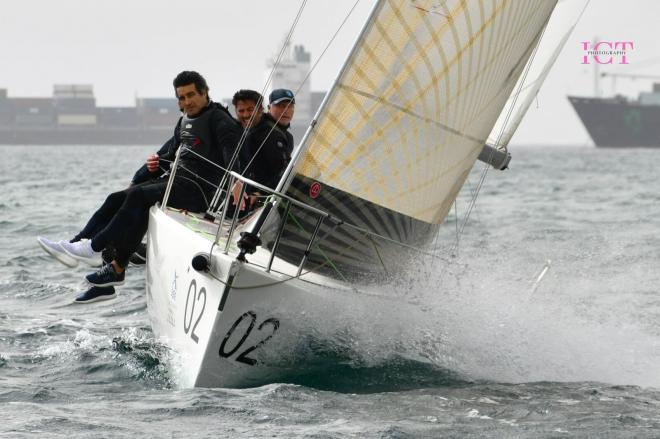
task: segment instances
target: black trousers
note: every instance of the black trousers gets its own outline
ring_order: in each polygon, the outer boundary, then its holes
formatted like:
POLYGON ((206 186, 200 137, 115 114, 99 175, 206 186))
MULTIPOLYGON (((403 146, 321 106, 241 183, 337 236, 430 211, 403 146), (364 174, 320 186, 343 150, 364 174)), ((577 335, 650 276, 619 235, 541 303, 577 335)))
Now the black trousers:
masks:
MULTIPOLYGON (((73 240, 91 239, 92 248, 96 251, 101 251, 111 245, 117 250, 115 259, 120 266, 125 267, 132 253, 137 249, 148 227, 148 212, 151 206, 162 200, 166 190, 168 179, 164 178, 157 180, 143 183, 118 192, 111 193, 102 205, 92 216, 80 233, 73 240)), ((204 212, 207 207, 207 197, 200 186, 192 179, 176 178, 174 182, 168 203, 169 206, 194 212, 204 212)))

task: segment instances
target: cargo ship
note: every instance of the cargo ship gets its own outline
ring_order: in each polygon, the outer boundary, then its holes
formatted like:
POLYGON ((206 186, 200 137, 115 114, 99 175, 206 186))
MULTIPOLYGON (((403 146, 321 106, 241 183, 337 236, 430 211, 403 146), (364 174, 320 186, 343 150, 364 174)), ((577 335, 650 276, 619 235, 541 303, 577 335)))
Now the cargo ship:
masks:
POLYGON ((163 98, 136 98, 135 106, 119 107, 97 107, 92 85, 70 84, 67 85, 55 85, 52 97, 34 98, 20 97, 16 98, 8 97, 7 89, 0 89, 0 144, 17 144, 21 145, 42 144, 51 144, 85 145, 104 144, 135 145, 148 144, 159 145, 172 136, 174 126, 180 115, 175 97, 163 98))
MULTIPOLYGON (((97 107, 92 85, 55 85, 52 97, 45 98, 8 97, 6 89, 0 89, 0 144, 21 145, 152 145, 159 146, 172 136, 180 114, 175 98, 136 98, 135 106, 119 107, 97 107)), ((297 105, 295 118, 290 129, 296 140, 300 140, 326 92, 308 92, 306 101, 305 94, 299 93, 301 105, 297 105)), ((233 112, 230 98, 220 101, 233 112)))
MULTIPOLYGON (((159 98, 136 98, 134 106, 118 107, 97 107, 92 85, 84 84, 54 84, 52 96, 43 98, 9 97, 7 88, 0 88, 0 144, 29 145, 150 145, 159 146, 171 137, 180 114, 175 97, 159 98)), ((278 55, 279 63, 275 66, 275 58, 267 62, 268 71, 273 80, 270 88, 285 88, 297 91, 295 115, 290 129, 296 141, 300 141, 312 120, 325 95, 326 91, 312 91, 310 86, 311 54, 301 45, 292 46, 288 43, 284 55, 278 55)), ((219 101, 233 113, 231 98, 224 98, 219 101)))
POLYGON ((569 100, 585 127, 593 141, 597 147, 639 147, 660 148, 660 83, 655 83, 651 92, 641 92, 635 100, 619 95, 607 98, 568 96, 569 100))

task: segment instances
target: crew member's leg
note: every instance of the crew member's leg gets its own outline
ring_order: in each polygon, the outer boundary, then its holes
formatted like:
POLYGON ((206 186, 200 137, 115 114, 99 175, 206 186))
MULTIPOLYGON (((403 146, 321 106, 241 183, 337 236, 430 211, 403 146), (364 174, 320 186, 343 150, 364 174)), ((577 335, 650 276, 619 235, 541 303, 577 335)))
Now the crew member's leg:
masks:
POLYGON ((120 208, 127 197, 127 190, 111 193, 102 205, 92 216, 85 226, 70 242, 80 241, 82 239, 91 239, 99 232, 104 229, 120 208))
MULTIPOLYGON (((86 278, 89 283, 95 286, 104 287, 124 284, 125 270, 130 256, 137 248, 148 227, 149 208, 163 198, 167 184, 166 179, 156 183, 141 186, 135 190, 130 190, 122 206, 105 229, 95 236, 88 247, 89 251, 98 251, 110 243, 114 243, 116 250, 116 257, 111 263, 104 266, 98 272, 89 274, 86 278)), ((197 212, 204 211, 207 206, 205 195, 196 184, 183 179, 173 184, 170 198, 172 206, 197 212)))
MULTIPOLYGON (((173 185, 168 204, 175 208, 183 209, 194 212, 202 212, 206 210, 207 206, 206 197, 199 186, 195 183, 185 179, 177 179, 173 185)), ((115 242, 116 252, 116 256, 115 261, 119 269, 123 270, 128 265, 130 257, 136 250, 139 246, 148 228, 148 208, 146 213, 134 222, 130 230, 127 230, 120 241, 115 242)), ((159 198, 150 205, 153 205, 157 201, 163 200, 164 190, 160 196, 145 192, 145 196, 150 199, 159 198)))
POLYGON ((67 254, 74 258, 91 264, 100 258, 99 252, 111 244, 121 241, 126 233, 132 233, 133 225, 139 224, 140 219, 147 216, 149 207, 162 199, 168 181, 164 179, 158 181, 137 185, 127 190, 125 198, 121 206, 102 230, 97 233, 90 241, 81 241, 72 243, 62 242, 60 244, 67 254))
POLYGON ((123 270, 128 266, 131 255, 137 250, 147 230, 149 218, 147 214, 136 223, 134 224, 130 232, 125 234, 122 240, 116 244, 115 262, 119 270, 123 270))
MULTIPOLYGON (((144 218, 148 218, 148 210, 152 206, 163 199, 167 184, 166 178, 153 183, 140 185, 130 189, 123 204, 106 227, 99 232, 92 238, 91 245, 92 249, 96 252, 103 250, 108 244, 113 243, 117 244, 125 239, 124 235, 128 234, 132 236, 140 233, 137 226, 142 223, 144 218)), ((140 240, 144 234, 144 230, 138 237, 140 240)))
MULTIPOLYGON (((54 241, 44 237, 38 237, 37 241, 44 250, 59 261, 70 267, 74 267, 79 263, 77 259, 73 258, 62 248, 61 244, 65 242, 77 242, 83 239, 90 239, 106 226, 119 209, 126 198, 127 190, 110 193, 99 209, 94 213, 85 226, 74 238, 69 241, 66 240, 54 241)), ((100 261, 90 259, 87 262, 93 265, 99 265, 100 261)))

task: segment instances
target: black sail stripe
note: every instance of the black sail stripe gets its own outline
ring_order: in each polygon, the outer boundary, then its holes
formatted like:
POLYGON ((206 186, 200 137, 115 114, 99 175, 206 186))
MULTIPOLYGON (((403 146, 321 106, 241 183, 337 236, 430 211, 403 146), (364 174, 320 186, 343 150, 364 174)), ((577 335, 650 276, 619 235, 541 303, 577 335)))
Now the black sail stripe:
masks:
MULTIPOLYGON (((350 196, 344 192, 334 190, 328 191, 324 185, 319 197, 315 200, 317 207, 343 219, 345 221, 349 218, 351 223, 375 232, 381 234, 387 234, 387 229, 385 223, 382 219, 374 217, 369 209, 361 210, 361 205, 355 203, 354 197, 350 196)), ((298 189, 289 194, 300 200, 310 199, 309 192, 298 189)), ((292 188, 297 187, 297 181, 293 181, 292 188)))
MULTIPOLYGON (((287 219, 287 224, 283 233, 283 242, 290 242, 290 250, 297 249, 304 251, 310 238, 318 217, 299 212, 298 213, 293 208, 290 212, 295 221, 290 218, 287 219)), ((346 229, 339 233, 335 233, 337 229, 334 224, 323 223, 317 238, 317 243, 321 244, 320 239, 323 239, 322 245, 330 249, 335 253, 339 253, 352 246, 362 238, 363 233, 352 229, 346 229)), ((371 252, 358 248, 351 251, 354 258, 372 257, 371 252)), ((268 248, 269 244, 267 241, 266 245, 268 248)), ((271 234, 274 239, 274 233, 271 234)))
MULTIPOLYGON (((286 194, 307 204, 329 213, 340 220, 366 229, 374 233, 404 244, 417 246, 427 244, 437 232, 438 225, 423 222, 375 204, 325 184, 321 184, 321 190, 314 199, 310 194, 310 188, 315 180, 297 174, 286 194)), ((394 272, 402 267, 399 259, 411 251, 395 243, 373 236, 367 236, 362 232, 346 226, 336 226, 326 219, 321 228, 318 237, 322 237, 331 231, 321 242, 317 242, 309 256, 305 269, 313 269, 320 266, 319 271, 328 275, 344 278, 368 276, 394 272)), ((316 223, 317 217, 299 209, 292 209, 292 214, 298 223, 288 220, 277 252, 277 256, 297 265, 301 260, 312 231, 316 223)))
MULTIPOLYGON (((324 223, 319 234, 320 238, 326 236, 325 241, 331 243, 338 247, 348 247, 361 237, 361 233, 353 229, 347 229, 342 233, 329 233, 334 226, 329 224, 324 223)), ((313 230, 316 223, 317 217, 303 214, 301 211, 295 214, 295 210, 293 215, 302 227, 309 231, 313 230)), ((337 215, 336 204, 331 204, 323 203, 319 208, 337 215)), ((293 228, 286 229, 289 233, 301 235, 298 231, 293 228)), ((293 191, 289 194, 297 198, 302 193, 299 191, 293 191)), ((350 214, 351 210, 345 210, 344 213, 350 214)), ((308 237, 303 240, 307 241, 308 237)), ((354 206, 353 211, 356 211, 354 206)), ((346 218, 348 215, 344 215, 346 218)))

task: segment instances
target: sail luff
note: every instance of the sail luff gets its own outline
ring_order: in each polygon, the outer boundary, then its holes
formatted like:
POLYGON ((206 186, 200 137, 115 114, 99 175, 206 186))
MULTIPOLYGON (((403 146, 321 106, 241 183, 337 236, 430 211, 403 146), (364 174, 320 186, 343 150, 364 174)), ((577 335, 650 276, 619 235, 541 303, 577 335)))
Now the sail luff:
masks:
POLYGON ((536 52, 528 62, 527 71, 516 86, 500 118, 496 123, 488 138, 488 143, 502 149, 506 149, 517 129, 535 98, 579 20, 589 4, 589 0, 566 0, 559 2, 544 30, 543 35, 537 45, 536 52), (511 113, 510 118, 507 113, 511 113))
MULTIPOLYGON (((525 52, 516 60, 516 64, 520 67, 524 67, 525 63, 520 64, 520 60, 524 59, 528 59, 534 46, 538 43, 538 39, 541 35, 541 31, 539 31, 530 44, 525 52)), ((497 102, 497 99, 500 94, 499 92, 488 101, 484 104, 480 106, 481 110, 475 114, 475 117, 465 122, 468 125, 474 122, 478 117, 482 113, 488 109, 493 103, 497 102)), ((500 92, 504 91, 504 84, 500 88, 500 92)), ((519 36, 517 32, 512 38, 519 36)), ((498 51, 497 55, 501 54, 498 51)))
POLYGON ((530 91, 527 94, 506 127, 504 133, 497 143, 497 147, 506 148, 517 129, 530 106, 548 75, 552 66, 560 54, 574 27, 571 27, 571 30, 567 32, 562 41, 546 64, 540 76, 531 83, 530 91))
POLYGON ((523 101, 508 125, 505 130, 503 136, 496 146, 506 148, 510 142, 517 129, 528 110, 531 104, 536 97, 542 85, 545 81, 552 67, 560 54, 575 26, 571 26, 549 59, 545 64, 542 72, 534 82, 530 84, 530 90, 525 97, 523 101))
MULTIPOLYGON (((536 37, 533 44, 530 44, 527 51, 519 59, 527 59, 533 50, 534 46, 538 43, 538 39, 541 35, 540 31, 536 37)), ((497 102, 497 99, 500 94, 498 94, 492 97, 486 104, 482 106, 481 112, 485 111, 492 105, 497 102)), ((520 70, 524 69, 525 63, 517 65, 520 70)), ((501 90, 504 91, 504 89, 501 90)))

